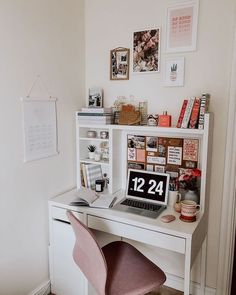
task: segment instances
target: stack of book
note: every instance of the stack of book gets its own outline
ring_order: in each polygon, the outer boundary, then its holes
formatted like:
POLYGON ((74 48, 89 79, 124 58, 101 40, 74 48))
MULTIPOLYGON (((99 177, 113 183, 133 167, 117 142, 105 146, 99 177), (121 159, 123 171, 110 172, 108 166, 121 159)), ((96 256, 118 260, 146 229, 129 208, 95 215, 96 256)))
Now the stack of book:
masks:
POLYGON ((102 179, 102 172, 101 165, 97 164, 87 163, 81 163, 81 184, 85 187, 91 189, 95 189, 95 181, 98 179, 102 179))
POLYGON ((113 120, 113 116, 112 109, 110 108, 82 108, 80 112, 79 110, 77 113, 78 122, 82 124, 95 124, 97 125, 102 124, 100 125, 107 124, 112 124, 113 120))
POLYGON ((204 129, 204 119, 205 115, 208 111, 210 98, 210 94, 204 93, 203 93, 201 97, 192 97, 183 101, 182 107, 179 116, 176 128, 181 128, 200 129, 204 129))

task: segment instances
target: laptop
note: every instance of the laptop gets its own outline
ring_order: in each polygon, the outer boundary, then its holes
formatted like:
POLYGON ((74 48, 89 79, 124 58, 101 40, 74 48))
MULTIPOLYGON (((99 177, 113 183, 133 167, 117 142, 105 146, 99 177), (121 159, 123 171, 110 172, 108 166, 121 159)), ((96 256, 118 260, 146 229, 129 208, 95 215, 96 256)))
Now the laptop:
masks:
POLYGON ((165 173, 161 173, 141 170, 129 169, 128 172, 128 176, 127 180, 125 198, 123 199, 115 205, 114 205, 112 209, 135 214, 152 218, 156 218, 166 209, 168 200, 169 178, 170 178, 169 174, 165 173))

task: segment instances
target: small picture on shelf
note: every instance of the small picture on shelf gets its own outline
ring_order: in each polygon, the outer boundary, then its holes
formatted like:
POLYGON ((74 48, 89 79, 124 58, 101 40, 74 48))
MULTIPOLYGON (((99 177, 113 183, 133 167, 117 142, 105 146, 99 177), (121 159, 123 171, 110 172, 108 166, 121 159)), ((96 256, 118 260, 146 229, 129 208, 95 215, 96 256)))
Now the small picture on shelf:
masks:
POLYGON ((90 88, 89 90, 88 107, 91 108, 102 108, 103 106, 103 92, 102 88, 90 88))

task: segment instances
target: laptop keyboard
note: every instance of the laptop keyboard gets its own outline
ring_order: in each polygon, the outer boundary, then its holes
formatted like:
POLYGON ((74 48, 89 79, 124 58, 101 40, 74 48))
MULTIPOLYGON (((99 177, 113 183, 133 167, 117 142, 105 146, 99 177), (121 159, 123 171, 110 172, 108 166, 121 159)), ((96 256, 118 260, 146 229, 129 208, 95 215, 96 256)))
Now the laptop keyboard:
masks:
POLYGON ((120 204, 125 205, 131 207, 143 209, 151 211, 158 211, 161 207, 162 206, 154 204, 142 202, 136 200, 130 199, 126 199, 120 204))

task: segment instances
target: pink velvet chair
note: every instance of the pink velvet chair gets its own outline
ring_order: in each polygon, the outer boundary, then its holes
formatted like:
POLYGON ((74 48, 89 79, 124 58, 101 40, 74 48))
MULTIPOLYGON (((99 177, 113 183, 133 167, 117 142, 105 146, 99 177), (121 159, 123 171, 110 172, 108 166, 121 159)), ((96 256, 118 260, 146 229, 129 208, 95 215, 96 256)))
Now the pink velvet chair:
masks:
MULTIPOLYGON (((73 252, 73 256, 74 260, 99 295, 143 295, 151 291, 156 290, 165 282, 166 278, 164 272, 130 244, 122 241, 117 241, 110 243, 102 248, 98 244, 95 237, 88 227, 82 223, 68 210, 67 215, 76 236, 76 240, 73 252)), ((78 295, 80 293, 78 289, 78 295)))

